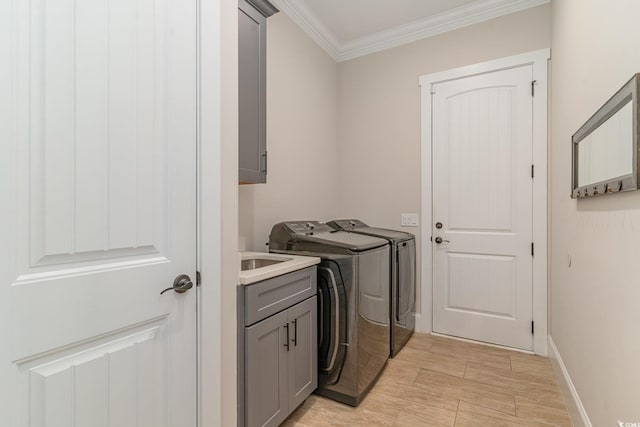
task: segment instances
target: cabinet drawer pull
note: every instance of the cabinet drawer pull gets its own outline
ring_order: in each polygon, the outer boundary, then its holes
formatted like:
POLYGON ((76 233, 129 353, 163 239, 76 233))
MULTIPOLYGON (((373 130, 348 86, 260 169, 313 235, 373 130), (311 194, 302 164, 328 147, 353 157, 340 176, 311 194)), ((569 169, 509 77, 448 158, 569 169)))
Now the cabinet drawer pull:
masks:
POLYGON ((297 346, 297 319, 294 319, 292 322, 294 326, 294 336, 293 340, 294 346, 297 346))
POLYGON ((289 332, 289 325, 287 322, 284 326, 284 327, 286 330, 286 340, 284 345, 287 349, 288 352, 290 350, 289 339, 290 341, 289 332))

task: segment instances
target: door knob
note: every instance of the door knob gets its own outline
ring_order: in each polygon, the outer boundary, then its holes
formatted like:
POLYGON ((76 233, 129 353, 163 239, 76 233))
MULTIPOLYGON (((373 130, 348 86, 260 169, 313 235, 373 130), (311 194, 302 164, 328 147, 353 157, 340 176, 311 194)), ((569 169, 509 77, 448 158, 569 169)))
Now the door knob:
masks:
POLYGON ((177 293, 183 293, 192 288, 193 287, 193 283, 188 275, 183 274, 176 277, 174 281, 173 286, 165 289, 160 293, 161 295, 168 291, 173 290, 177 293))
POLYGON ((442 229, 443 225, 441 222, 437 222, 435 225, 436 228, 438 229, 442 229))
POLYGON ((435 238, 435 242, 438 244, 440 244, 444 242, 450 243, 449 242, 451 241, 447 240, 444 240, 441 236, 440 238, 439 236, 435 238))

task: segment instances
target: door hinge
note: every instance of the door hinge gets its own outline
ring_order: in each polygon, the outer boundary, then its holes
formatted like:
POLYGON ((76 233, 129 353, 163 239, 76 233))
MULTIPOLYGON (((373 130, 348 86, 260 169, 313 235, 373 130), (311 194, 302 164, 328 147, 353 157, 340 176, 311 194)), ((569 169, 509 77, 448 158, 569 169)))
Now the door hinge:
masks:
POLYGON ((532 163, 531 168, 531 178, 534 178, 534 166, 532 163))
POLYGON ((531 333, 533 336, 534 332, 534 321, 531 321, 531 333))
POLYGON ((196 271, 196 286, 200 286, 201 284, 201 273, 198 271, 196 271))
POLYGON ((532 241, 531 246, 531 256, 534 256, 534 244, 532 241))
POLYGON ((535 93, 535 83, 538 81, 534 80, 532 81, 531 82, 531 96, 533 97, 535 93))

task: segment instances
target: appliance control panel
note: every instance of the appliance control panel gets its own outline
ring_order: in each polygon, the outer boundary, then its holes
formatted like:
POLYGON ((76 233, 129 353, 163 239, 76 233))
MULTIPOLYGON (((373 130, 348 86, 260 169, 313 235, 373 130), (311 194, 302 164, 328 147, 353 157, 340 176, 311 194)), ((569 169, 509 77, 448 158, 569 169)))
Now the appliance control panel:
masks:
POLYGON ((352 230, 358 228, 367 227, 367 225, 361 221, 354 219, 344 219, 342 220, 336 220, 335 222, 341 229, 346 230, 352 230))
POLYGON ((286 225, 293 234, 306 235, 312 235, 316 233, 320 233, 333 232, 333 229, 324 223, 316 221, 298 221, 294 222, 287 222, 286 225))

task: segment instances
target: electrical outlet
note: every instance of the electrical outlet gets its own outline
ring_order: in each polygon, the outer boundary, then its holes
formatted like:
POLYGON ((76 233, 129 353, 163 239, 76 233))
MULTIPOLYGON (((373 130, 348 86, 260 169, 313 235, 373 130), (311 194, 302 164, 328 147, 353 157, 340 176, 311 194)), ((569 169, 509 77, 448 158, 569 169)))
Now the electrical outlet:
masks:
POLYGON ((417 227, 418 225, 418 215, 416 214, 401 214, 401 226, 412 227, 417 227))

